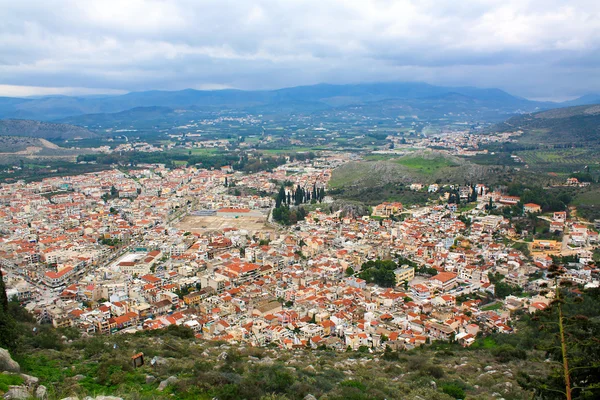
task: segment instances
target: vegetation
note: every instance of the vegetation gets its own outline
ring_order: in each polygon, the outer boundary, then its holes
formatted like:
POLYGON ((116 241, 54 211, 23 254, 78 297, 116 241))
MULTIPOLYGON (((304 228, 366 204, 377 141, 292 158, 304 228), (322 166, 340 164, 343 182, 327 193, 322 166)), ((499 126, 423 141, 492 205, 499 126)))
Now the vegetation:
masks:
MULTIPOLYGON (((49 397, 114 395, 134 399, 152 398, 159 399, 302 399, 308 394, 329 399, 380 399, 389 398, 416 399, 421 398, 445 400, 464 398, 486 399, 497 393, 507 399, 524 399, 528 398, 565 399, 566 375, 569 379, 571 399, 596 399, 600 376, 600 355, 596 341, 600 330, 600 290, 576 291, 557 288, 558 300, 545 311, 532 316, 525 314, 521 315, 514 335, 494 334, 479 338, 471 348, 464 348, 453 342, 435 342, 431 345, 409 351, 395 351, 388 347, 382 354, 371 354, 365 345, 356 351, 336 352, 323 348, 319 350, 292 350, 235 346, 219 342, 196 341, 192 330, 174 325, 165 330, 147 331, 126 335, 80 337, 76 329, 56 330, 50 326, 35 325, 27 313, 9 305, 18 333, 11 351, 25 373, 38 377, 41 383, 49 388, 49 397), (146 361, 143 367, 133 368, 131 355, 143 352, 146 361), (176 378, 162 391, 158 390, 159 383, 172 375, 176 378), (562 367, 568 356, 568 370, 562 367), (552 362, 543 362, 548 357, 552 362)), ((8 385, 22 383, 17 376, 3 374, 0 378, 0 392, 5 391, 8 385)), ((6 302, 3 298, 1 311, 5 310, 6 302)), ((501 276, 492 276, 493 281, 501 276)))
POLYGON ((394 261, 388 260, 377 260, 375 261, 368 261, 362 264, 361 269, 358 275, 361 279, 363 279, 368 283, 374 283, 383 287, 394 287, 396 284, 396 279, 394 271, 398 266, 394 261))

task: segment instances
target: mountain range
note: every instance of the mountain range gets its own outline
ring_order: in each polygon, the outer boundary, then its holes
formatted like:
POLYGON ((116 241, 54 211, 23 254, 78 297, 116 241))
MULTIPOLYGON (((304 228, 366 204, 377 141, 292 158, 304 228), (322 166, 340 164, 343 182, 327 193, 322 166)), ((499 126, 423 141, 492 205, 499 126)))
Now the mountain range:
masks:
POLYGON ((529 112, 569 105, 589 104, 599 101, 600 96, 589 95, 564 104, 558 103, 533 101, 515 96, 498 89, 483 89, 471 87, 446 87, 430 85, 425 83, 374 83, 340 85, 322 84, 261 91, 226 90, 204 91, 189 89, 177 91, 155 91, 134 92, 123 95, 79 97, 63 96, 51 96, 36 98, 18 98, 4 97, 0 98, 0 118, 27 119, 46 121, 68 120, 68 118, 91 114, 111 114, 141 107, 164 107, 163 113, 181 109, 212 110, 228 109, 252 112, 271 113, 310 113, 319 111, 376 104, 380 109, 395 108, 400 105, 419 110, 425 108, 437 109, 442 115, 447 109, 446 103, 456 103, 458 99, 462 106, 458 111, 479 113, 483 109, 502 115, 529 112))

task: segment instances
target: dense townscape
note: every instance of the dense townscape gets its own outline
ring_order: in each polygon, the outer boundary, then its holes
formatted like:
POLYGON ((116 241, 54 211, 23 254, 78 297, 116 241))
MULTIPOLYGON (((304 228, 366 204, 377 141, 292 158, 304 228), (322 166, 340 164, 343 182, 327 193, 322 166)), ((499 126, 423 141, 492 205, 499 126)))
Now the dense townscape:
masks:
MULTIPOLYGON (((308 192, 327 187, 332 169, 350 160, 350 155, 324 153, 311 160, 289 162, 269 172, 241 173, 227 167, 209 170, 187 167, 168 169, 156 164, 41 180, 37 182, 2 184, 0 258, 9 297, 15 297, 41 322, 48 322, 58 328, 74 327, 84 333, 112 335, 143 330, 165 329, 172 324, 192 328, 197 338, 258 345, 273 343, 282 348, 382 349, 408 349, 437 340, 456 340, 469 347, 481 332, 513 333, 513 313, 518 310, 532 312, 548 307, 553 295, 540 293, 540 289, 553 281, 546 274, 555 257, 571 257, 564 278, 588 288, 599 286, 597 271, 593 265, 593 247, 599 243, 595 227, 573 219, 565 211, 541 214, 541 206, 532 203, 524 204, 522 213, 549 220, 552 231, 561 233, 559 240, 523 240, 528 232, 518 232, 504 214, 492 211, 520 204, 520 199, 480 183, 469 186, 456 186, 425 206, 404 207, 399 202, 385 202, 372 208, 371 215, 356 215, 352 209, 333 209, 331 197, 298 200, 293 208, 302 208, 304 218, 287 227, 272 220, 276 193, 283 189, 289 199, 299 187, 308 192), (464 204, 448 203, 449 196, 457 196, 464 204)), ((411 188, 435 193, 440 189, 437 184, 424 182, 411 188)))

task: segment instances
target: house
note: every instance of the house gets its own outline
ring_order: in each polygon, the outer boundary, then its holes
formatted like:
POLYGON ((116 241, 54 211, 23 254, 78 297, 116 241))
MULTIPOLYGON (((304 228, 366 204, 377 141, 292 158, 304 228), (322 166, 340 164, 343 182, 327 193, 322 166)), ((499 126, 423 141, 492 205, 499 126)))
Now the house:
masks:
POLYGON ((68 278, 74 273, 74 267, 66 267, 56 272, 52 271, 48 271, 44 274, 43 281, 46 285, 52 287, 56 287, 60 286, 65 283, 68 278))
POLYGON ((441 272, 434 276, 429 279, 429 280, 433 286, 438 288, 444 291, 454 288, 457 284, 457 274, 452 272, 441 272))
POLYGON ((553 217, 553 221, 554 221, 562 223, 566 222, 567 214, 565 211, 557 211, 559 212, 554 212, 553 217))
POLYGON ((528 203, 524 205, 524 212, 529 213, 538 213, 542 211, 541 206, 537 204, 533 203, 528 203))
POLYGON ((383 217, 388 217, 401 211, 402 211, 403 207, 401 203, 397 202, 390 203, 386 202, 378 205, 373 208, 372 216, 383 217))
POLYGON ((520 200, 520 197, 516 196, 502 195, 499 200, 499 203, 504 205, 508 205, 510 206, 518 204, 520 200))
POLYGON ((428 299, 431 295, 431 293, 430 289, 426 286, 422 284, 416 284, 411 287, 411 296, 415 298, 420 300, 424 300, 428 299))

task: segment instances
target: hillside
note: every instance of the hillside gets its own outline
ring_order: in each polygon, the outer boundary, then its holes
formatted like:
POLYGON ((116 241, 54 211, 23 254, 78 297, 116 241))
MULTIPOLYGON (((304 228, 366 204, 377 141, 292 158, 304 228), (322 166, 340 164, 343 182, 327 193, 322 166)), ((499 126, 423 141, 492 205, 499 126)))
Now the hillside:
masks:
POLYGON ((26 154, 38 152, 43 149, 59 149, 58 146, 44 139, 28 137, 12 136, 0 136, 0 154, 5 153, 19 153, 26 154))
POLYGON ((490 399, 496 392, 506 399, 529 399, 532 393, 520 387, 518 379, 521 370, 539 376, 549 371, 549 366, 535 361, 529 361, 505 348, 506 355, 485 349, 464 350, 458 344, 442 344, 406 352, 371 353, 367 350, 341 352, 305 349, 287 350, 274 347, 261 348, 195 340, 188 335, 192 332, 175 326, 164 331, 73 340, 70 344, 58 336, 64 333, 74 339, 72 330, 60 332, 44 329, 36 340, 44 346, 29 354, 15 357, 26 374, 37 377, 48 389, 49 399, 106 395, 118 396, 125 399, 208 399, 231 400, 244 399, 285 400, 408 399, 449 400, 461 398, 490 399), (132 368, 131 357, 140 352, 144 354, 145 366, 132 368))
POLYGON ((513 117, 504 122, 497 125, 498 131, 510 131, 523 130, 524 134, 519 139, 520 143, 534 144, 593 145, 600 145, 600 105, 585 105, 580 106, 561 108, 513 117))
POLYGON ((49 139, 65 139, 88 138, 96 137, 96 134, 84 128, 75 125, 52 123, 30 120, 23 120, 10 119, 6 120, 0 120, 0 136, 19 136, 49 139))
MULTIPOLYGON (((448 87, 436 86, 423 83, 374 83, 370 84, 335 85, 325 84, 287 88, 267 91, 222 90, 212 91, 202 91, 189 89, 178 91, 155 91, 135 92, 117 96, 81 97, 56 96, 31 99, 0 98, 0 118, 12 118, 50 120, 56 120, 88 114, 101 114, 116 113, 140 107, 164 107, 174 109, 225 109, 246 110, 254 112, 288 114, 298 112, 305 113, 392 100, 401 101, 411 106, 411 100, 418 100, 419 106, 436 109, 436 116, 442 116, 448 111, 447 96, 459 95, 469 100, 462 105, 470 113, 479 113, 481 109, 491 109, 500 114, 511 114, 522 111, 533 111, 543 108, 555 107, 556 103, 532 101, 511 95, 498 89, 484 89, 469 87, 448 87)), ((377 109, 373 109, 373 115, 377 115, 377 109)))
POLYGON ((431 184, 437 182, 441 184, 464 184, 482 181, 493 182, 503 176, 504 168, 499 166, 487 166, 474 164, 459 158, 436 152, 424 151, 401 157, 379 156, 380 155, 367 156, 365 160, 347 163, 335 169, 332 173, 330 185, 333 189, 329 192, 341 198, 360 201, 373 206, 383 201, 398 201, 408 204, 426 201, 430 196, 437 197, 440 193, 431 195, 425 192, 416 192, 409 189, 411 183, 431 184))

